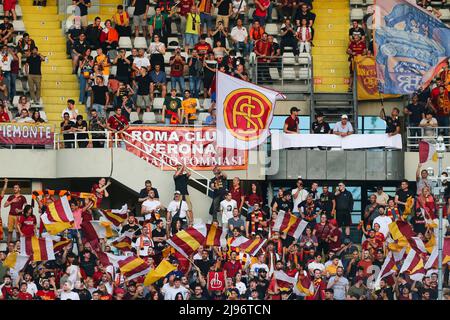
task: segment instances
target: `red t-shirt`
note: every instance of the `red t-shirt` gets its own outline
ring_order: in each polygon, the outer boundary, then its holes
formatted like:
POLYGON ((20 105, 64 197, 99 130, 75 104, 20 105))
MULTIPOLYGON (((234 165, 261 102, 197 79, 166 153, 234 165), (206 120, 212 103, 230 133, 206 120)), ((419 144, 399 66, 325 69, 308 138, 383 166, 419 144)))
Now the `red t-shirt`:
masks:
MULTIPOLYGON (((184 72, 184 64, 178 60, 174 61, 176 56, 172 56, 170 59, 170 62, 175 61, 171 64, 171 68, 170 75, 172 77, 179 77, 183 76, 184 72)), ((182 61, 186 61, 184 57, 181 57, 182 61)))
POLYGON ((8 113, 4 112, 3 111, 0 115, 0 123, 3 122, 10 122, 10 119, 8 113))
POLYGON ((112 129, 117 130, 122 130, 127 124, 128 126, 128 121, 126 117, 122 114, 120 116, 116 115, 109 117, 108 122, 108 123, 112 129))
POLYGON ((252 206, 256 203, 262 203, 263 200, 261 196, 255 193, 252 193, 246 197, 246 201, 248 201, 250 205, 251 206, 252 206))
POLYGON ((349 45, 349 49, 357 55, 361 55, 364 51, 366 48, 365 42, 363 41, 358 41, 360 42, 351 41, 349 45))
POLYGON ((201 60, 203 60, 205 55, 209 52, 212 51, 210 44, 205 42, 206 43, 197 43, 194 47, 194 49, 198 51, 199 56, 201 60))
POLYGON ((33 298, 31 294, 27 292, 19 292, 18 296, 19 298, 19 300, 32 300, 32 298, 33 298))
POLYGON ((43 300, 55 300, 56 298, 54 291, 49 290, 47 291, 42 290, 38 290, 36 294, 36 296, 40 297, 42 301, 43 300))
POLYGON ((1 290, 2 291, 2 295, 4 300, 7 300, 9 296, 12 296, 12 288, 14 287, 10 286, 3 286, 1 290))
POLYGON ((16 209, 22 210, 24 205, 27 203, 26 198, 22 195, 17 196, 17 197, 14 195, 10 195, 7 200, 9 202, 15 198, 18 198, 18 201, 10 204, 10 208, 9 215, 16 216, 20 215, 20 213, 16 213, 16 209))
POLYGON ((228 261, 224 264, 223 268, 227 273, 227 277, 229 277, 234 278, 238 272, 238 271, 242 269, 242 264, 237 261, 235 261, 235 263, 230 262, 232 261, 228 261))
POLYGON ((241 204, 241 198, 243 195, 243 194, 240 188, 235 188, 237 189, 232 188, 230 191, 231 195, 232 195, 232 199, 234 199, 237 203, 237 207, 239 208, 241 204))
MULTIPOLYGON (((267 7, 265 10, 261 10, 258 5, 255 4, 255 10, 254 15, 258 16, 259 17, 266 17, 267 13, 267 7)), ((259 0, 259 3, 263 6, 265 7, 269 5, 270 4, 270 0, 259 0)))
POLYGON ((189 13, 191 8, 194 3, 193 4, 193 0, 181 0, 180 3, 180 10, 179 14, 183 16, 185 16, 189 13))
POLYGON ((330 242, 329 245, 329 249, 333 251, 339 249, 341 245, 341 240, 340 240, 342 232, 337 228, 336 228, 330 232, 330 236, 333 237, 337 236, 337 241, 335 242, 330 242))
POLYGON ((27 237, 32 237, 35 233, 34 234, 35 227, 37 223, 36 216, 32 215, 28 217, 21 215, 18 219, 18 223, 20 227, 20 229, 26 238, 27 237))
POLYGON ((293 131, 297 132, 298 130, 299 120, 297 116, 294 120, 290 115, 285 121, 285 124, 287 124, 287 130, 292 131, 293 131))
POLYGON ((99 184, 94 184, 91 189, 91 193, 95 194, 96 198, 97 196, 97 200, 96 204, 97 208, 99 208, 101 204, 102 200, 104 196, 104 191, 100 192, 97 192, 96 189, 100 188, 99 184))

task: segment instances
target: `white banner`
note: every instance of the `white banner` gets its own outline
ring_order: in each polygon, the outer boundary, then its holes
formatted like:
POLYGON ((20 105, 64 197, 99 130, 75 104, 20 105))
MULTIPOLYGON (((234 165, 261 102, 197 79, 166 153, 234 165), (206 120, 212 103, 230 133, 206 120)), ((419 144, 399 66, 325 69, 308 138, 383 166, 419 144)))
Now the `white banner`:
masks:
POLYGON ((271 130, 271 140, 272 150, 278 150, 290 148, 304 148, 325 147, 340 148, 344 150, 355 149, 377 148, 402 149, 402 139, 400 134, 391 137, 386 134, 354 134, 346 137, 342 137, 332 134, 287 134, 279 130, 271 130))
POLYGON ((233 77, 221 72, 217 72, 216 84, 217 92, 217 104, 217 146, 227 148, 246 150, 254 148, 260 144, 265 142, 269 134, 269 127, 273 117, 273 113, 277 96, 284 98, 284 96, 278 92, 258 86, 248 82, 233 77))

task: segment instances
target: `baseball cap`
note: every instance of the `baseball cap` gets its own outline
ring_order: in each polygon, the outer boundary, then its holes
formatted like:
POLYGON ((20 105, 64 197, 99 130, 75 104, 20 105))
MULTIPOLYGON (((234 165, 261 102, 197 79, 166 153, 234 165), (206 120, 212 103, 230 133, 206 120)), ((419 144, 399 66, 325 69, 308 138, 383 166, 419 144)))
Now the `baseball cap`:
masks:
POLYGON ((181 277, 177 276, 174 278, 174 281, 181 281, 181 277))
POLYGON ((348 116, 345 114, 344 113, 341 117, 341 119, 348 119, 348 116))
POLYGON ((426 10, 429 11, 433 11, 433 8, 431 6, 427 6, 426 10))
POLYGON ((181 192, 177 190, 177 191, 174 192, 174 194, 182 195, 181 194, 181 192))

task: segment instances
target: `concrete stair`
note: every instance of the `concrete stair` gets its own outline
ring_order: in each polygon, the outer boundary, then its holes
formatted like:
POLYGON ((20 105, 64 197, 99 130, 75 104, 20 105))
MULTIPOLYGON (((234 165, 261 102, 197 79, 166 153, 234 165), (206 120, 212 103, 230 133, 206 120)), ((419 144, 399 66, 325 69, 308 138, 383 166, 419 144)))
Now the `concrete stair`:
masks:
POLYGON ((348 56, 346 52, 348 45, 348 32, 350 25, 350 8, 348 0, 316 0, 314 3, 314 11, 317 15, 314 27, 316 31, 314 37, 314 46, 312 50, 314 70, 314 89, 316 93, 346 93, 348 89, 349 73, 348 56))
MULTIPOLYGON (((76 76, 72 74, 72 69, 71 60, 67 58, 66 51, 66 40, 61 25, 61 17, 57 12, 56 0, 47 0, 47 7, 38 7, 32 6, 32 1, 26 0, 25 2, 21 2, 25 27, 31 38, 35 40, 40 52, 48 58, 48 61, 42 64, 42 85, 41 94, 45 110, 49 123, 54 124, 58 131, 61 120, 61 113, 66 107, 68 98, 78 101, 79 93, 79 88, 76 76)), ((84 106, 78 106, 76 107, 86 120, 87 117, 84 106)))

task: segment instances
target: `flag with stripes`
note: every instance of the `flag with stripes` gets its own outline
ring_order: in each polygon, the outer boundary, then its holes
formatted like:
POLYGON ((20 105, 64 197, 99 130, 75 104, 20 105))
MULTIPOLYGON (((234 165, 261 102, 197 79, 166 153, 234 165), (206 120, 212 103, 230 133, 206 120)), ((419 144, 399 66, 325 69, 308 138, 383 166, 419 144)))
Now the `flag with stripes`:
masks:
POLYGON ((58 241, 53 240, 53 246, 54 252, 59 252, 63 250, 65 246, 66 246, 71 243, 71 240, 67 238, 61 237, 58 241))
POLYGON ((412 249, 410 249, 403 263, 399 273, 403 273, 407 272, 412 280, 417 281, 422 281, 426 271, 425 270, 423 261, 419 254, 416 250, 412 249))
POLYGON ((17 252, 10 252, 7 256, 3 263, 4 266, 19 272, 23 269, 30 258, 31 257, 27 255, 23 255, 17 252))
POLYGON ((118 265, 121 273, 127 280, 131 280, 138 277, 143 275, 147 275, 150 270, 150 266, 142 259, 135 256, 130 256, 118 261, 118 265))
MULTIPOLYGON (((433 268, 437 269, 438 263, 438 246, 437 242, 436 242, 430 255, 424 267, 425 269, 429 269, 433 268)), ((443 240, 442 261, 443 265, 448 263, 449 261, 450 263, 450 237, 445 237, 443 240)))
POLYGON ((55 235, 65 230, 73 227, 74 218, 67 196, 64 196, 49 204, 46 208, 46 212, 41 215, 41 220, 45 227, 48 233, 55 235))
POLYGON ((103 210, 101 210, 103 216, 111 222, 117 227, 119 226, 127 219, 128 215, 128 207, 126 203, 125 205, 123 205, 121 209, 103 210))
POLYGON ((419 163, 422 164, 430 160, 434 161, 432 162, 437 162, 438 158, 435 145, 427 141, 423 140, 422 139, 419 143, 419 163))
POLYGON ((268 239, 263 239, 259 238, 249 239, 245 237, 241 236, 237 238, 229 245, 232 247, 238 247, 245 252, 251 255, 251 256, 255 256, 264 245, 267 240, 268 239))
POLYGON ((167 241, 167 243, 178 251, 182 255, 187 258, 199 248, 205 241, 207 234, 207 229, 205 224, 198 224, 178 232, 167 241))
POLYGON ((226 246, 226 238, 227 230, 223 230, 223 228, 216 226, 218 225, 210 224, 206 224, 207 234, 204 245, 209 246, 226 246))
POLYGON ((275 222, 273 227, 273 231, 281 232, 286 233, 296 239, 299 239, 308 224, 308 222, 297 217, 284 211, 280 210, 278 214, 275 222))
POLYGON ((96 208, 97 202, 97 198, 94 193, 78 192, 70 192, 70 196, 74 198, 89 199, 93 202, 93 208, 96 208))
POLYGON ((122 251, 131 251, 132 249, 132 237, 134 233, 132 232, 127 231, 121 236, 110 243, 113 246, 118 249, 122 251))
POLYGON ((34 262, 42 261, 55 260, 53 245, 53 241, 48 237, 42 238, 38 238, 35 236, 31 237, 20 237, 20 255, 26 255, 31 256, 31 261, 36 261, 34 262))
MULTIPOLYGON (((89 222, 93 229, 98 239, 118 237, 119 235, 117 231, 113 229, 112 224, 110 221, 89 221, 89 222)), ((89 231, 92 232, 92 230, 89 231)))
POLYGON ((150 271, 147 275, 144 281, 144 285, 147 286, 152 284, 160 279, 164 277, 171 272, 177 270, 177 268, 166 260, 162 260, 158 266, 153 270, 150 271))
POLYGON ((382 279, 392 274, 396 271, 396 260, 394 259, 393 252, 389 251, 381 268, 380 272, 379 272, 374 284, 375 288, 379 288, 381 279, 382 279))
POLYGON ((288 275, 283 271, 282 270, 281 270, 274 271, 274 275, 273 273, 274 278, 276 281, 279 288, 286 288, 290 289, 292 287, 296 284, 296 280, 295 277, 292 277, 288 275))
POLYGON ((407 241, 413 237, 415 237, 415 233, 413 230, 411 225, 407 222, 399 220, 393 222, 388 225, 389 231, 391 235, 393 240, 405 240, 407 241))
POLYGON ((306 271, 297 274, 297 277, 296 284, 294 287, 294 293, 297 295, 301 296, 310 297, 314 295, 314 284, 311 280, 306 271))

